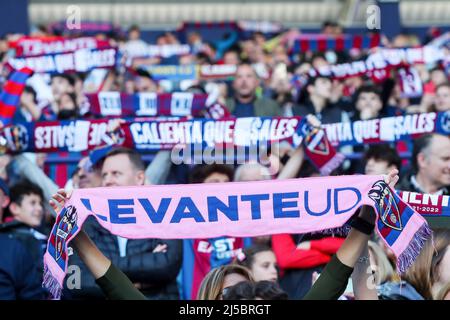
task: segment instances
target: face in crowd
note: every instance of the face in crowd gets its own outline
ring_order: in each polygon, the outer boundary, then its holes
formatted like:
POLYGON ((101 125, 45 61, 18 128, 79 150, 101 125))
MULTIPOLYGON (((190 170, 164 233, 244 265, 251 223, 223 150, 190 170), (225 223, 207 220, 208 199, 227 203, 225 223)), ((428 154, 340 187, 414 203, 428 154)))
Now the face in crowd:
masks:
POLYGON ((418 175, 425 177, 432 184, 440 188, 450 185, 450 137, 436 134, 432 138, 429 146, 420 152, 417 157, 418 175))
POLYGON ((435 102, 435 107, 437 112, 441 112, 448 111, 450 110, 450 85, 443 85, 438 87, 436 91, 435 102))
POLYGON ((245 65, 240 65, 237 69, 235 77, 233 84, 233 87, 236 93, 237 99, 241 98, 246 99, 254 97, 256 89, 259 85, 259 81, 255 71, 251 65, 243 64, 245 65))
POLYGON ((56 76, 52 78, 51 83, 51 87, 52 93, 55 99, 55 100, 59 100, 63 94, 68 93, 73 93, 74 91, 74 87, 69 81, 66 77, 56 76))
POLYGON ((145 174, 143 168, 138 168, 131 160, 130 156, 125 153, 117 154, 106 157, 103 164, 101 172, 102 180, 102 186, 108 187, 115 186, 135 186, 144 185, 145 179, 145 174))
POLYGON ((314 83, 313 85, 309 85, 308 88, 308 92, 310 96, 315 96, 319 97, 323 99, 328 99, 331 97, 332 87, 332 83, 330 79, 326 78, 317 78, 314 83))
POLYGON ((85 188, 91 188, 100 187, 102 184, 102 177, 99 169, 91 165, 89 158, 85 157, 85 158, 81 159, 78 166, 78 188, 82 189, 85 188))
POLYGON ((242 275, 238 273, 231 273, 227 275, 226 275, 224 279, 222 291, 224 294, 227 290, 227 289, 235 285, 245 281, 248 281, 248 279, 242 275))
POLYGON ((132 29, 131 27, 128 33, 128 39, 131 41, 139 40, 140 38, 140 32, 139 28, 133 27, 132 29))
POLYGON ((255 281, 271 281, 276 282, 278 279, 277 263, 275 254, 270 250, 266 251, 262 251, 257 253, 253 256, 253 262, 251 266, 251 270, 253 277, 255 281))
POLYGON ((157 92, 158 88, 156 82, 149 78, 150 77, 142 76, 136 76, 134 82, 134 84, 136 92, 157 92))
POLYGON ((238 52, 234 51, 229 51, 225 53, 223 57, 224 63, 225 64, 234 65, 238 65, 240 62, 240 60, 238 52))
POLYGON ((78 114, 78 109, 77 105, 76 96, 74 93, 62 93, 58 101, 58 115, 57 115, 59 120, 65 120, 77 118, 78 114))
POLYGON ((40 195, 32 193, 23 195, 19 201, 11 203, 9 209, 13 217, 18 221, 22 222, 31 227, 35 228, 40 226, 44 215, 44 211, 42 199, 40 195))
POLYGON ((382 108, 382 102, 380 98, 376 93, 372 92, 361 92, 358 97, 356 104, 356 109, 360 112, 360 116, 363 120, 371 118, 376 117, 382 108))
POLYGON ((230 181, 228 176, 226 174, 218 172, 214 172, 204 179, 204 183, 223 183, 228 182, 230 181))
POLYGON ((248 163, 242 165, 236 170, 234 178, 234 181, 254 181, 267 180, 271 179, 271 175, 269 169, 265 167, 258 163, 248 163))
POLYGON ((391 170, 396 169, 396 166, 392 164, 389 164, 389 162, 385 160, 371 158, 367 160, 365 168, 365 174, 370 175, 381 175, 388 174, 391 170))

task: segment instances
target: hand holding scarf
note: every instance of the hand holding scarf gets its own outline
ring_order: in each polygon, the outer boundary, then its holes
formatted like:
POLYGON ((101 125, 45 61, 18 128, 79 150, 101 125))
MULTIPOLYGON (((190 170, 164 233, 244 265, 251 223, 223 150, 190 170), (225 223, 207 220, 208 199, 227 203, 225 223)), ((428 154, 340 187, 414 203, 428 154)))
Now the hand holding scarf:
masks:
POLYGON ((353 216, 359 207, 366 205, 373 207, 376 213, 376 232, 397 257, 398 270, 403 273, 413 262, 431 233, 425 220, 398 196, 392 188, 383 180, 384 176, 341 176, 314 178, 217 184, 168 185, 129 187, 116 187, 75 190, 72 196, 58 216, 49 239, 47 251, 44 257, 45 267, 44 285, 49 288, 54 297, 59 297, 67 268, 68 260, 67 249, 68 244, 76 235, 89 215, 93 215, 102 226, 113 234, 132 239, 157 238, 167 239, 206 238, 222 236, 249 237, 282 233, 306 233, 344 227, 345 223, 353 216))

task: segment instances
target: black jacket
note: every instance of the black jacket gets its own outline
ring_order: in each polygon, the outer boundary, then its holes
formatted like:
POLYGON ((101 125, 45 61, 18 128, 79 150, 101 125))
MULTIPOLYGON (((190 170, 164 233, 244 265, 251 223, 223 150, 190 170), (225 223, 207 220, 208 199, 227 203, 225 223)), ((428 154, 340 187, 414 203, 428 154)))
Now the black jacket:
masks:
POLYGON ((0 225, 0 232, 8 235, 20 241, 31 255, 31 259, 36 263, 37 272, 42 276, 43 264, 43 257, 46 249, 47 241, 47 237, 36 230, 19 221, 11 221, 0 225))
POLYGON ((0 300, 36 300, 45 299, 47 295, 46 291, 42 287, 42 272, 38 272, 37 262, 33 259, 30 253, 22 242, 9 233, 0 231, 0 300))
MULTIPOLYGON (((139 283, 142 292, 150 299, 179 299, 179 294, 176 279, 181 267, 182 261, 182 240, 169 240, 149 239, 135 240, 129 239, 127 243, 126 257, 120 257, 118 242, 117 237, 99 225, 91 216, 85 223, 83 228, 102 253, 107 257, 130 278, 133 283, 139 283), (167 253, 151 253, 158 244, 167 244, 167 253)), ((104 299, 105 297, 87 268, 75 252, 69 259, 69 266, 77 265, 81 272, 81 284, 79 289, 72 283, 71 289, 68 282, 65 283, 65 288, 66 298, 73 298, 78 299, 93 298, 104 299)), ((76 268, 73 268, 75 273, 76 268)))

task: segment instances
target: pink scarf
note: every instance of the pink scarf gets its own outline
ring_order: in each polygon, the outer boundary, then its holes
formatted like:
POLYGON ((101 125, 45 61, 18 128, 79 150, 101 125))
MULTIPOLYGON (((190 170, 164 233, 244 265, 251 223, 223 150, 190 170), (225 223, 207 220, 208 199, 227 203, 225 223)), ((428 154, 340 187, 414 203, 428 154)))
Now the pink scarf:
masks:
POLYGON ((285 233, 307 233, 339 228, 341 231, 348 230, 346 223, 362 205, 373 206, 377 214, 376 231, 398 258, 398 270, 403 273, 414 261, 431 232, 425 220, 407 204, 384 182, 382 176, 355 176, 327 177, 218 184, 165 185, 84 189, 76 190, 59 215, 52 230, 44 258, 45 267, 44 284, 57 299, 60 295, 68 264, 67 245, 79 231, 88 216, 93 215, 103 227, 113 234, 132 239, 154 238, 171 239, 209 238, 222 236, 247 237, 285 233))

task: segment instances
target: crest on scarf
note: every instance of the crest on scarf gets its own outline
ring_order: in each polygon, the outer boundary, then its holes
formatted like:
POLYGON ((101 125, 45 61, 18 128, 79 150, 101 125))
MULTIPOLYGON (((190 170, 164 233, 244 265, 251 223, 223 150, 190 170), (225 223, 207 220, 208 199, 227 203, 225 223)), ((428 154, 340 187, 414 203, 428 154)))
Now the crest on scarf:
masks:
POLYGON ((304 132, 306 133, 305 138, 305 144, 308 149, 313 153, 323 155, 327 155, 330 153, 330 149, 329 144, 326 138, 325 131, 319 128, 315 128, 305 124, 304 132))
POLYGON ((3 128, 3 135, 6 139, 9 150, 16 152, 19 152, 28 148, 28 131, 26 127, 20 124, 18 125, 14 125, 3 128))
POLYGON ((400 231, 403 229, 403 224, 402 224, 400 211, 396 202, 395 197, 389 187, 384 181, 380 180, 373 184, 372 188, 369 192, 369 196, 376 204, 378 211, 380 219, 384 225, 392 229, 400 231))
POLYGON ((65 245, 67 238, 74 227, 77 220, 77 212, 75 206, 69 206, 63 210, 65 210, 64 214, 61 219, 57 226, 56 232, 55 247, 56 249, 55 258, 57 262, 61 258, 65 245))
POLYGON ((104 142, 109 145, 123 145, 126 139, 124 130, 120 127, 117 128, 110 132, 106 132, 102 137, 104 142))
POLYGON ((442 115, 441 120, 441 126, 444 131, 448 133, 450 133, 450 111, 447 111, 442 115))

